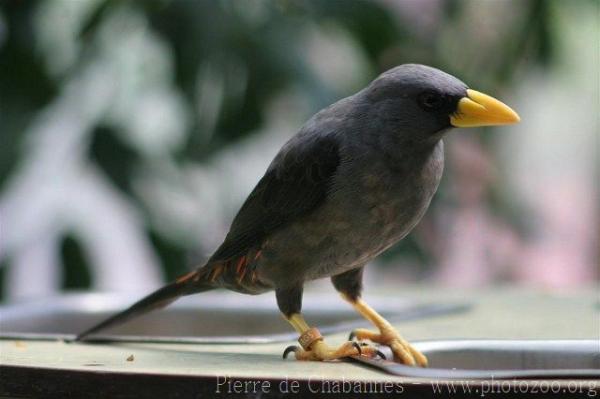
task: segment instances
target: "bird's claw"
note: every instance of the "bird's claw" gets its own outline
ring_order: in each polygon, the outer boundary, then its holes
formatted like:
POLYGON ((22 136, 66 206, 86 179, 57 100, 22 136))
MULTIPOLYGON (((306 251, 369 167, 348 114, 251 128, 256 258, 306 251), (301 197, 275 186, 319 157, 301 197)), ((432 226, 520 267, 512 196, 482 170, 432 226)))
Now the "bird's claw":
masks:
POLYGON ((385 356, 378 350, 374 347, 366 343, 361 343, 354 341, 348 341, 336 349, 328 346, 321 340, 312 343, 311 348, 307 350, 295 345, 288 346, 283 353, 283 357, 285 360, 292 351, 294 353, 297 360, 335 360, 347 357, 356 356, 364 356, 374 358, 379 356, 385 359, 385 356))
MULTIPOLYGON (((395 361, 403 364, 415 366, 427 367, 428 362, 426 357, 424 355, 414 348, 393 329, 386 329, 379 333, 364 329, 358 329, 351 332, 350 335, 351 339, 356 339, 360 341, 364 340, 368 340, 374 343, 387 346, 392 350, 393 356, 395 361)), ((382 359, 386 359, 385 355, 378 350, 378 354, 382 359)))
POLYGON ((352 346, 357 349, 358 355, 362 355, 362 350, 360 346, 357 342, 353 341, 352 342, 352 346))
MULTIPOLYGON (((380 349, 375 349, 375 355, 380 357, 381 359, 386 360, 387 360, 387 358, 384 353, 379 350, 380 349)), ((348 341, 356 342, 358 342, 353 340, 356 338, 356 333, 353 331, 349 333, 348 341)), ((370 345, 366 342, 362 341, 357 343, 363 347, 367 347, 370 345)), ((359 354, 363 354, 360 352, 359 350, 359 354)))
POLYGON ((290 345, 284 350, 283 355, 283 359, 287 359, 287 356, 292 352, 296 353, 299 349, 300 348, 296 345, 290 345))

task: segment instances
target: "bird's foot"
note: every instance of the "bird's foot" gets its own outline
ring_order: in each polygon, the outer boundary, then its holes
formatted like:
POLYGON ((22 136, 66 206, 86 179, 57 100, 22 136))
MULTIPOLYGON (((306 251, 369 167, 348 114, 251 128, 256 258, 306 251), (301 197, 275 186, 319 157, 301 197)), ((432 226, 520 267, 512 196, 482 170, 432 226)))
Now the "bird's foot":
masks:
POLYGON ((415 366, 427 367, 428 363, 427 358, 404 339, 400 335, 397 331, 390 326, 382 329, 379 333, 364 329, 355 329, 350 335, 349 339, 351 340, 356 339, 360 341, 366 340, 390 347, 394 356, 395 361, 406 365, 415 366))
POLYGON ((375 348, 366 344, 362 345, 354 341, 350 341, 346 342, 337 348, 331 348, 324 342, 323 338, 318 329, 314 328, 307 328, 300 336, 298 341, 302 347, 293 345, 286 348, 283 354, 284 360, 290 352, 294 352, 297 360, 312 360, 319 361, 334 360, 346 357, 359 355, 373 357, 380 356, 385 359, 385 356, 375 348))
POLYGON ((297 360, 301 360, 324 361, 341 359, 341 358, 360 355, 374 358, 378 356, 385 359, 385 355, 376 348, 365 343, 358 343, 354 341, 349 341, 334 349, 321 340, 313 342, 309 349, 304 349, 299 346, 293 345, 286 348, 283 354, 284 360, 293 351, 297 360))

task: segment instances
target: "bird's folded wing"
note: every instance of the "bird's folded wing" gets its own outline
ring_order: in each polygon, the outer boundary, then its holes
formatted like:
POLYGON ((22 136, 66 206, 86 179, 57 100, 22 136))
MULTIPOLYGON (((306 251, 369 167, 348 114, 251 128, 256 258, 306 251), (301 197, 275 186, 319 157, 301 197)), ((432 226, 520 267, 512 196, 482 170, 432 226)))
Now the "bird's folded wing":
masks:
POLYGON ((226 239, 210 259, 209 263, 221 261, 244 255, 248 251, 259 247, 266 238, 275 231, 292 223, 298 218, 308 214, 318 208, 326 199, 332 183, 332 179, 340 163, 339 146, 335 136, 304 135, 300 134, 288 142, 272 162, 268 170, 248 197, 235 218, 226 239))

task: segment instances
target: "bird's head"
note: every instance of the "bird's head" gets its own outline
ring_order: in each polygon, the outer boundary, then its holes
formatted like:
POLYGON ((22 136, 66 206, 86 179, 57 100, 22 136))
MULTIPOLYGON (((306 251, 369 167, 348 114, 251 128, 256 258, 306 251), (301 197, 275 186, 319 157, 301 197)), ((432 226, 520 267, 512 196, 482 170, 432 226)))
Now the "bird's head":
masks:
POLYGON ((492 97, 469 88, 460 80, 442 71, 428 66, 413 64, 405 64, 384 72, 369 85, 362 93, 377 114, 377 119, 385 121, 387 126, 393 126, 396 134, 408 135, 412 138, 429 140, 441 137, 444 132, 453 127, 468 127, 502 125, 517 123, 520 119, 516 112, 506 105, 492 97))

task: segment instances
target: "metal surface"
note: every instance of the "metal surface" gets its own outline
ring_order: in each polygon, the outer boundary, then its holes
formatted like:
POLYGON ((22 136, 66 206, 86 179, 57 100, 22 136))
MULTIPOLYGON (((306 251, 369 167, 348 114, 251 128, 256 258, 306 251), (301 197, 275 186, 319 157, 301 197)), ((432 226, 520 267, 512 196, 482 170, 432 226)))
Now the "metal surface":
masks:
MULTIPOLYGON (((148 314, 93 338, 98 341, 172 342, 189 343, 262 343, 295 340, 297 335, 282 318, 272 296, 246 297, 216 292, 194 297, 184 298, 166 309, 148 314)), ((100 294, 73 294, 38 302, 16 304, 0 307, 0 336, 6 338, 33 339, 67 339, 114 313, 121 310, 139 298, 131 296, 100 294)), ((336 295, 315 295, 306 295, 303 307, 304 315, 325 334, 350 331, 354 328, 369 325, 336 295)), ((396 299, 371 298, 370 302, 385 316, 395 322, 466 311, 469 306, 462 304, 417 304, 396 299)))
MULTIPOLYGON (((447 341, 431 341, 413 342, 414 346, 425 354, 429 359, 430 367, 425 369, 405 366, 388 360, 370 359, 363 357, 353 357, 353 360, 395 375, 411 377, 446 379, 464 379, 468 378, 481 379, 534 378, 600 378, 600 340, 449 340, 447 341)), ((388 348, 381 349, 390 360, 392 355, 388 348)))
MULTIPOLYGON (((415 342, 415 346, 426 354, 431 362, 428 369, 408 367, 389 361, 355 357, 353 361, 396 375, 432 379, 449 379, 564 378, 600 378, 600 340, 439 340, 415 342)), ((165 310, 153 313, 109 331, 96 340, 121 341, 218 344, 227 343, 263 343, 295 340, 296 336, 279 314, 274 300, 271 296, 245 297, 241 301, 239 296, 216 292, 183 299, 165 310)), ((90 294, 76 294, 39 302, 16 304, 0 307, 0 336, 18 339, 69 339, 74 334, 132 303, 138 297, 130 295, 125 296, 90 294)), ((356 327, 367 325, 348 306, 335 295, 307 294, 303 309, 309 321, 319 326, 323 334, 347 332, 356 327)), ((368 298, 371 304, 394 322, 466 311, 469 306, 457 304, 418 304, 385 297, 368 298)), ((385 354, 391 359, 389 351, 385 354)))

